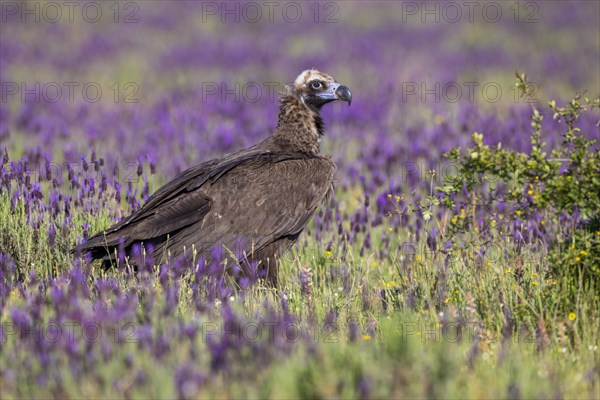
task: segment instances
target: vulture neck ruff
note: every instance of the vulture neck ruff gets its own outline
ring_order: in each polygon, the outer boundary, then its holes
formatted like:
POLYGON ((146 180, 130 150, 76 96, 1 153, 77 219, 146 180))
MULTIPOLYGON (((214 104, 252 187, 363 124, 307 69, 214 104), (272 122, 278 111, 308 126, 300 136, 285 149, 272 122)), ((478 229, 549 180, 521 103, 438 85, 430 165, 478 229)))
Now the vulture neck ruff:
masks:
POLYGON ((320 140, 324 133, 324 124, 318 110, 308 105, 294 93, 287 92, 280 99, 279 117, 277 126, 273 135, 273 139, 276 144, 287 151, 301 152, 316 155, 320 152, 320 140))

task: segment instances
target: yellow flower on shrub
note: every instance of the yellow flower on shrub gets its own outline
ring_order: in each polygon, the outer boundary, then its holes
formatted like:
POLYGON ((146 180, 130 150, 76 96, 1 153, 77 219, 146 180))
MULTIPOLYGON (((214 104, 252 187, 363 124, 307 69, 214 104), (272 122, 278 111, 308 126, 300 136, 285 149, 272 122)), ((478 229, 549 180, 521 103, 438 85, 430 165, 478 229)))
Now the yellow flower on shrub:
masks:
POLYGON ((576 314, 572 312, 570 313, 569 313, 568 317, 570 321, 571 321, 575 320, 577 316, 576 315, 576 314))
POLYGON ((13 302, 19 299, 20 298, 20 294, 18 290, 17 289, 13 289, 9 294, 9 301, 13 302))

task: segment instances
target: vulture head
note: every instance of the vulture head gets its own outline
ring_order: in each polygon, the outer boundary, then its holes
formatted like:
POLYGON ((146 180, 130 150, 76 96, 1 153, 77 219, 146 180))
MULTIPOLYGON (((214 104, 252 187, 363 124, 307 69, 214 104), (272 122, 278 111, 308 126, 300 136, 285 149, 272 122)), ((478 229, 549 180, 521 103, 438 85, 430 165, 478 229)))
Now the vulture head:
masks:
POLYGON ((320 114, 321 107, 325 104, 335 101, 345 101, 351 103, 352 95, 348 87, 342 85, 329 75, 314 69, 302 71, 293 83, 286 85, 286 90, 280 98, 279 120, 275 131, 270 141, 273 145, 274 150, 301 152, 315 155, 319 154, 321 137, 324 133, 324 124, 320 114))
POLYGON ((304 71, 298 76, 293 84, 291 89, 301 101, 309 107, 317 111, 325 104, 335 101, 346 101, 349 105, 352 100, 352 95, 348 87, 340 84, 332 77, 327 74, 314 69, 304 71))

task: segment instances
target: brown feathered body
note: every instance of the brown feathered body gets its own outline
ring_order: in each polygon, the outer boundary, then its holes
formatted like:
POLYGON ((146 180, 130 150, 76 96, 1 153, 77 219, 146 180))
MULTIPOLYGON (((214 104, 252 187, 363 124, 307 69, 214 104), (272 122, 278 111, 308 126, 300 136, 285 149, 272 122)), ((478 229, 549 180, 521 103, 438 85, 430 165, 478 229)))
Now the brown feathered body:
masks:
POLYGON ((109 263, 113 261, 117 247, 122 246, 128 254, 136 244, 152 247, 155 264, 182 257, 210 260, 215 246, 222 246, 236 256, 240 265, 256 261, 260 269, 266 270, 267 279, 275 281, 278 261, 297 239, 332 188, 336 167, 330 159, 319 155, 319 145, 324 126, 319 114, 320 108, 325 102, 307 85, 317 79, 325 85, 340 86, 329 76, 314 70, 303 72, 281 97, 278 124, 273 134, 266 140, 250 148, 190 168, 156 191, 141 209, 75 248, 76 252, 86 252, 109 263))

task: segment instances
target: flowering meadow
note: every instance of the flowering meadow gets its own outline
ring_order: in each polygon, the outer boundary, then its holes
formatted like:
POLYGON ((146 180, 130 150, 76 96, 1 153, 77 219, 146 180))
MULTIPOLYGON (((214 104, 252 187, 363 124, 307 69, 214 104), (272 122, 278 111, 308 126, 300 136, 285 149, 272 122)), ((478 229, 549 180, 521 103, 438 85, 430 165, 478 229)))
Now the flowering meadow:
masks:
POLYGON ((600 136, 600 3, 588 1, 364 2, 8 1, 2 0, 0 11, 0 398, 600 398, 600 156, 596 141, 600 136), (314 67, 331 75, 352 90, 353 105, 333 104, 322 109, 327 131, 320 148, 338 164, 334 197, 324 204, 280 266, 278 286, 265 285, 260 276, 231 277, 218 260, 188 264, 174 259, 157 266, 147 254, 135 254, 142 267, 134 272, 125 257, 110 271, 70 249, 139 208, 157 188, 191 165, 247 147, 267 137, 277 124, 278 93, 303 70, 314 67))

